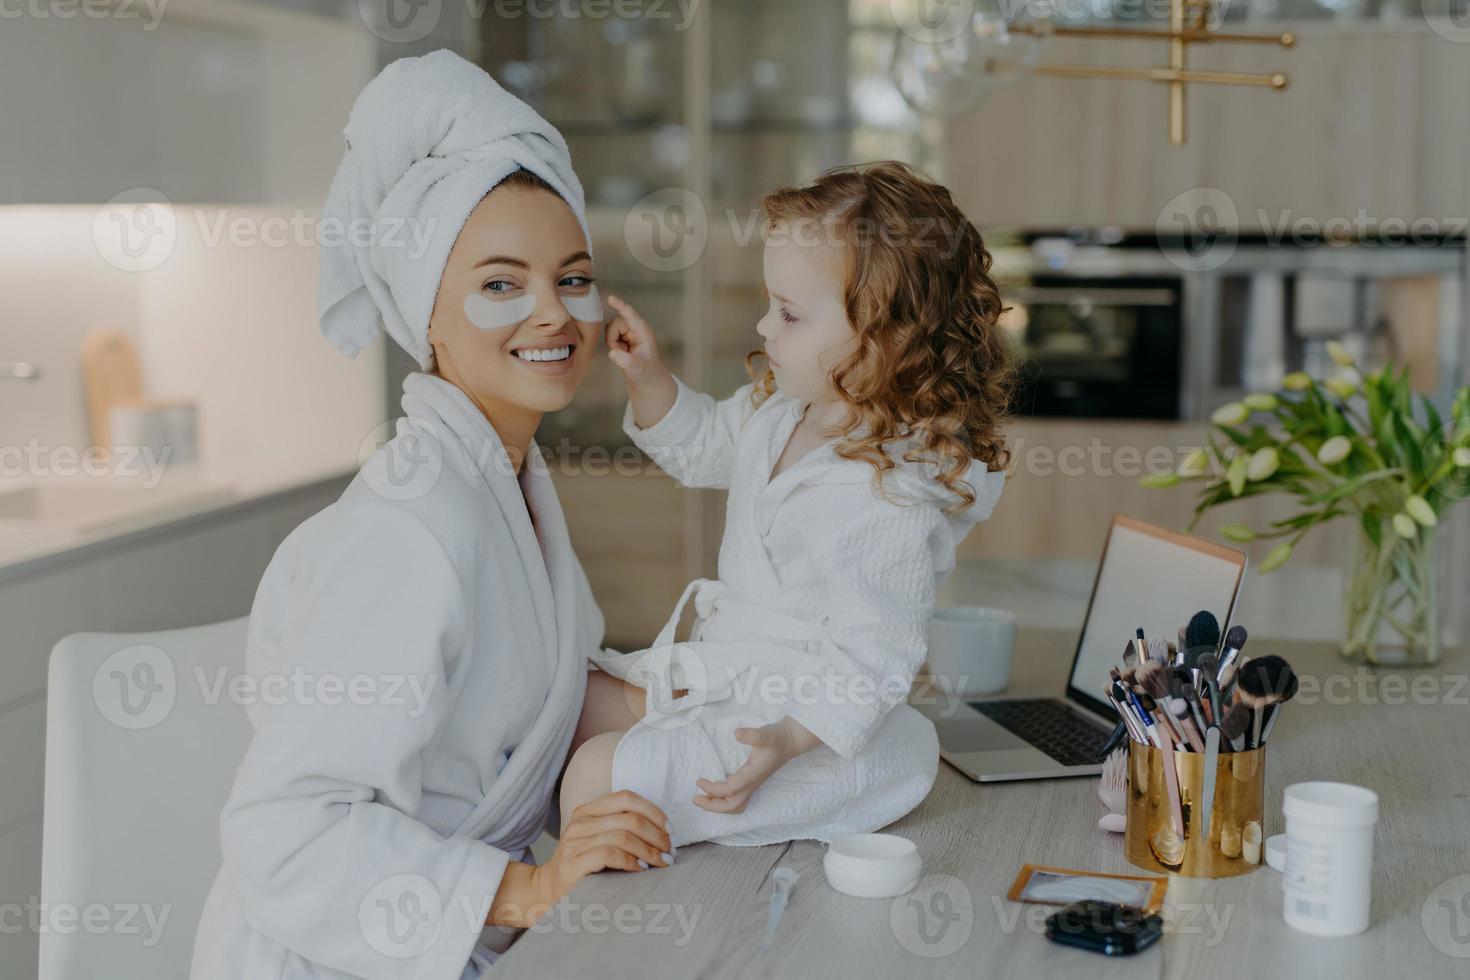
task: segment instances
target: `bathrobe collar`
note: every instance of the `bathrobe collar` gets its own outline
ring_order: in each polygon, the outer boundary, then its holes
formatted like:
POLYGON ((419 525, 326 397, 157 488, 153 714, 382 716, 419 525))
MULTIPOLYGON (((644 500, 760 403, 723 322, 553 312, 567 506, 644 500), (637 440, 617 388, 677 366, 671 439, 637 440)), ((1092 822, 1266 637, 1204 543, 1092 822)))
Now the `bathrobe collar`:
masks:
MULTIPOLYGON (((762 407, 768 414, 769 436, 767 442, 767 457, 761 478, 765 481, 756 499, 756 523, 762 535, 768 533, 777 512, 786 499, 800 486, 811 484, 829 485, 861 482, 872 479, 872 470, 869 466, 866 473, 835 454, 836 441, 830 441, 814 449, 795 464, 772 479, 770 475, 807 407, 797 399, 777 391, 762 407)), ((867 431, 864 426, 855 431, 857 435, 867 431)))
MULTIPOLYGON (((600 637, 578 638, 575 554, 549 470, 538 445, 533 440, 518 476, 495 428, 459 387, 435 375, 415 371, 404 379, 402 405, 408 416, 454 435, 463 447, 470 467, 482 477, 516 544, 516 559, 531 585, 534 613, 548 655, 555 654, 556 666, 546 704, 521 744, 564 754, 567 746, 549 734, 579 710, 583 689, 575 680, 584 669, 585 647, 595 647, 600 637)), ((506 814, 554 760, 544 752, 514 751, 498 776, 495 791, 468 816, 458 832, 478 837, 498 828, 506 814)))
MULTIPOLYGON (((782 504, 799 486, 873 483, 875 472, 867 461, 842 458, 835 452, 839 440, 832 440, 821 445, 773 479, 766 479, 756 501, 755 522, 762 536, 768 533, 782 504)), ((938 468, 933 462, 904 460, 904 454, 916 445, 900 437, 884 447, 896 466, 882 477, 887 494, 911 502, 932 502, 946 507, 957 500, 935 478, 938 468)), ((975 523, 989 517, 1003 489, 1004 473, 988 471, 987 465, 973 462, 964 478, 975 491, 976 499, 969 509, 950 516, 957 531, 966 531, 975 523)), ((799 400, 778 392, 761 407, 769 411, 768 459, 762 478, 768 478, 806 408, 799 400)), ((861 438, 871 430, 863 422, 846 438, 861 438)))

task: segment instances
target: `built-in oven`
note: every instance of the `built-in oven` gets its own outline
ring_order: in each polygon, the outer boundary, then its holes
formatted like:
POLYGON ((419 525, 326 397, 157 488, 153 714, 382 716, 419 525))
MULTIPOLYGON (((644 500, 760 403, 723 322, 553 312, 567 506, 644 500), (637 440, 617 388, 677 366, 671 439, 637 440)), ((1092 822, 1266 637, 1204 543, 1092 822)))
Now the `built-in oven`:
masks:
POLYGON ((1338 372, 1328 345, 1337 342, 1370 369, 1390 361, 1408 368, 1413 384, 1447 409, 1454 391, 1470 374, 1470 331, 1466 331, 1466 245, 1463 234, 1413 243, 1371 240, 1351 243, 1289 243, 1244 236, 1226 241, 1219 260, 1202 269, 1180 259, 1182 247, 1155 237, 1082 229, 1060 233, 1034 232, 992 250, 1003 302, 1010 307, 1001 320, 1012 336, 1022 364, 1016 414, 1040 416, 1133 419, 1205 419, 1221 404, 1250 392, 1276 390, 1287 372, 1301 370, 1322 378, 1338 372))
POLYGON ((1001 322, 1013 332, 1021 354, 1019 389, 1014 408, 1019 414, 1036 416, 1135 419, 1178 419, 1182 411, 1183 302, 1180 276, 1088 276, 1032 274, 1028 282, 1003 289, 1003 299, 1010 308, 1001 322))

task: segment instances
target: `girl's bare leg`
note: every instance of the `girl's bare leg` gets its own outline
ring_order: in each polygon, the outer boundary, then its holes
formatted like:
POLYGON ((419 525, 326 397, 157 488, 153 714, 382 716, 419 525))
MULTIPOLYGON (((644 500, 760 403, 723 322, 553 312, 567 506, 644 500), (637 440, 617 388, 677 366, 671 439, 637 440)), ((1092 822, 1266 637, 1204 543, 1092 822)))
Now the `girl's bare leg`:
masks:
POLYGON ((607 731, 590 736, 573 754, 563 774, 560 792, 561 829, 563 833, 577 807, 611 793, 611 771, 614 751, 624 731, 607 731))
POLYGON ((626 731, 639 721, 645 713, 645 691, 599 670, 588 671, 586 696, 569 752, 574 753, 591 738, 604 733, 626 731))

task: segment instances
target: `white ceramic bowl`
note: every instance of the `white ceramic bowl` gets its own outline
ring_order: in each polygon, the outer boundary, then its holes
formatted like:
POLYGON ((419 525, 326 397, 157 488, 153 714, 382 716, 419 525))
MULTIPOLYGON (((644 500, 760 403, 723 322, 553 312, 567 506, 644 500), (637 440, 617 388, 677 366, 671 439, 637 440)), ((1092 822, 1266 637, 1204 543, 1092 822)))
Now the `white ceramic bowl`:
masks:
POLYGON ((909 892, 920 878, 921 859, 913 842, 901 837, 885 834, 856 834, 833 839, 822 862, 829 884, 841 893, 860 898, 889 898, 909 892))
POLYGON ((940 608, 936 611, 930 623, 927 662, 929 674, 940 690, 949 696, 976 697, 1002 692, 1009 685, 1016 632, 1016 616, 1008 610, 973 606, 940 608))

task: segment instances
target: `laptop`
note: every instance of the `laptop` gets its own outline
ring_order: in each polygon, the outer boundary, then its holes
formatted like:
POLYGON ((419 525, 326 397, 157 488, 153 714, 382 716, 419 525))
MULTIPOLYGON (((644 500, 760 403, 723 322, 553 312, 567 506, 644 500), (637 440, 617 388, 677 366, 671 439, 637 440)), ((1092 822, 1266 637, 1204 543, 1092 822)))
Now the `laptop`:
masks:
POLYGON ((1103 694, 1112 667, 1121 666, 1124 647, 1140 626, 1148 636, 1173 637, 1197 610, 1209 610, 1219 618, 1222 636, 1229 624, 1248 560, 1243 552, 1199 537, 1118 514, 1114 517, 1106 539, 1066 686, 1060 697, 1033 699, 990 699, 957 703, 946 698, 916 706, 932 719, 938 731, 942 758, 974 781, 993 782, 1091 775, 1102 771, 1098 753, 1119 718, 1103 694))

